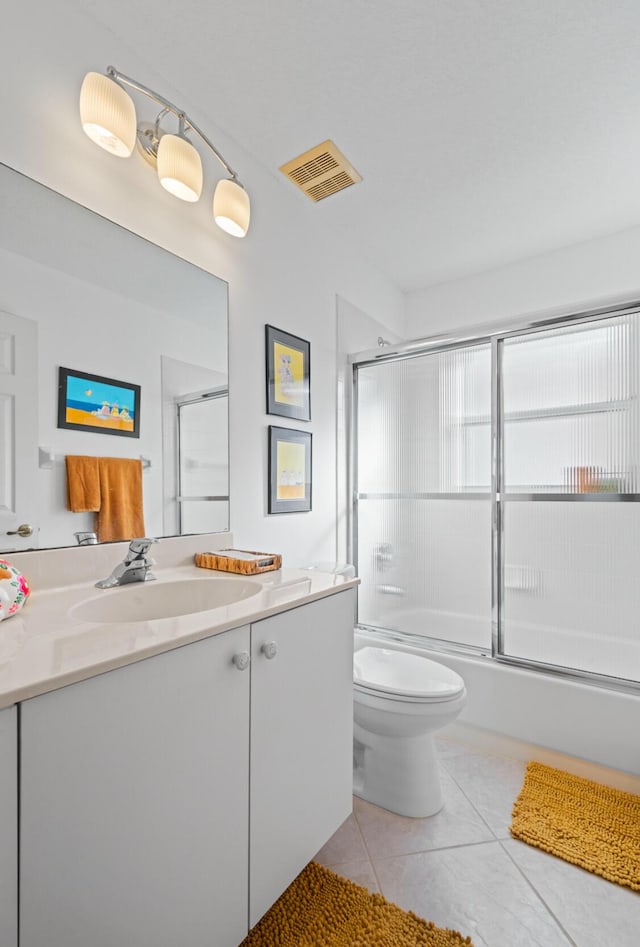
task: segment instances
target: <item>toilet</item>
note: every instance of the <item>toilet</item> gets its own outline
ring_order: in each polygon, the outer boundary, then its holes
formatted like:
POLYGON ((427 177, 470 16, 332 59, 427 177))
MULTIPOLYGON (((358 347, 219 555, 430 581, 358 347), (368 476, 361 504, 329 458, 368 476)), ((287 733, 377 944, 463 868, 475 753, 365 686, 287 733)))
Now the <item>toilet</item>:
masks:
POLYGON ((438 812, 443 804, 433 733, 455 720, 467 700, 464 680, 453 670, 421 655, 374 646, 365 646, 354 653, 354 793, 365 800, 401 815, 424 818, 438 812))

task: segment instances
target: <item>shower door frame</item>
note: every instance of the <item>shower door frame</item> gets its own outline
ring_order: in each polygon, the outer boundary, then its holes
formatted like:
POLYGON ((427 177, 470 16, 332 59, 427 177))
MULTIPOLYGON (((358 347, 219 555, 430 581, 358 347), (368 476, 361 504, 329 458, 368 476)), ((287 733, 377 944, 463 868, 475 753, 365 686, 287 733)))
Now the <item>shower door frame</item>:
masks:
MULTIPOLYGON (((491 501, 491 650, 438 639, 358 624, 362 628, 395 640, 427 643, 432 650, 466 655, 611 690, 640 694, 640 682, 504 654, 504 502, 640 502, 639 493, 504 493, 504 425, 502 367, 503 342, 510 338, 622 316, 640 314, 640 299, 624 299, 577 312, 556 312, 519 320, 484 324, 444 335, 423 338, 412 342, 348 356, 352 371, 351 405, 348 438, 348 494, 351 498, 348 520, 348 560, 358 564, 358 524, 359 502, 357 454, 358 370, 382 363, 405 360, 443 351, 491 343, 491 487, 488 496, 491 501)), ((443 494, 436 495, 443 499, 455 497, 472 498, 474 494, 443 494)))
POLYGON ((228 409, 229 387, 218 387, 183 395, 175 401, 175 430, 176 434, 175 473, 177 489, 175 499, 177 505, 178 521, 178 535, 183 535, 183 504, 190 502, 227 502, 227 522, 230 522, 229 502, 230 498, 229 493, 225 495, 184 495, 182 488, 182 453, 181 424, 182 410, 192 405, 219 401, 223 399, 227 399, 227 433, 228 431, 228 409))

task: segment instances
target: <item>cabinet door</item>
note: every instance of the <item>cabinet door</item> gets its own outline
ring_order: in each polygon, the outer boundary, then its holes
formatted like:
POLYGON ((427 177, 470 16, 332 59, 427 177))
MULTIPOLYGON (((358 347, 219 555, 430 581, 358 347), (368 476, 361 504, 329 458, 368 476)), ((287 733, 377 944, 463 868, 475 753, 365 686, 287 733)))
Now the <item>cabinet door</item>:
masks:
POLYGON ((249 925, 253 926, 350 813, 352 806, 352 704, 354 590, 348 590, 252 624, 251 798, 250 803, 250 894, 249 925), (269 660, 261 650, 270 641, 275 643, 278 653, 269 660))
POLYGON ((0 710, 0 944, 4 947, 17 947, 17 876, 18 868, 17 845, 17 718, 16 707, 0 710))
POLYGON ((242 628, 195 643, 25 702, 22 709, 21 862, 21 947, 230 947, 242 941, 247 929, 248 714, 250 674, 233 666, 232 655, 249 648, 249 629, 242 628))

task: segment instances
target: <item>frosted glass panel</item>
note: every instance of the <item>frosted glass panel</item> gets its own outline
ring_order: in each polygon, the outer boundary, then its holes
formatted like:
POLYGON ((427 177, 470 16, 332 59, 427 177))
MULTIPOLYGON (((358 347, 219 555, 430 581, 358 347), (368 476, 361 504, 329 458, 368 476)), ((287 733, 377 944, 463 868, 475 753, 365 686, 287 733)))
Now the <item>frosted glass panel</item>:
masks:
POLYGON ((358 573, 362 581, 359 591, 358 619, 360 623, 477 647, 491 652, 491 502, 487 500, 365 500, 360 502, 358 519, 359 535, 358 573))
POLYGON ((506 655, 580 670, 640 681, 640 505, 633 502, 609 503, 546 502, 507 502, 504 513, 504 549, 503 650, 506 655))
POLYGON ((201 501, 195 500, 181 503, 181 524, 182 534, 223 531, 227 529, 229 513, 229 501, 201 501))
POLYGON ((358 621, 365 625, 473 647, 491 654, 491 590, 494 583, 501 655, 525 661, 640 682, 640 337, 637 312, 497 339, 498 358, 493 364, 488 343, 357 367, 355 551, 360 585, 358 621), (491 371, 502 398, 495 433, 498 446, 497 493, 491 490, 491 371), (492 537, 500 550, 498 575, 493 576, 492 537), (492 505, 499 514, 492 524, 492 505))
POLYGON ((502 377, 504 432, 504 490, 514 492, 596 492, 639 493, 639 435, 638 384, 638 315, 632 314, 566 328, 558 328, 508 339, 502 343, 502 377))
POLYGON ((227 443, 228 431, 228 397, 217 397, 186 404, 180 406, 180 492, 182 496, 228 496, 228 465, 225 465, 223 446, 227 443))
POLYGON ((226 529, 225 519, 229 514, 229 503, 228 466, 224 462, 224 446, 228 440, 228 396, 224 394, 201 399, 179 405, 180 533, 185 534, 200 532, 214 532, 226 529), (215 500, 209 497, 224 498, 215 500))
POLYGON ((489 492, 491 480, 490 426, 491 404, 491 346, 485 344, 365 367, 358 370, 358 492, 363 493, 430 493, 489 492))
POLYGON ((491 425, 491 352, 488 343, 358 369, 357 422, 357 566, 360 579, 358 620, 362 623, 491 650, 491 425))

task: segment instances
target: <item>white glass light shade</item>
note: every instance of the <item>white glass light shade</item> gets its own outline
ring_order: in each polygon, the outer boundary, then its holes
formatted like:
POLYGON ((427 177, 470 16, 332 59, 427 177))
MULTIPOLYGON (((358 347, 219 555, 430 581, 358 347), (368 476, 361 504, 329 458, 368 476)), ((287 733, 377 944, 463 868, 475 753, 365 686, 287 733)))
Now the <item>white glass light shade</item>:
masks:
POLYGON ((175 135, 166 134, 160 139, 157 158, 157 171, 160 182, 165 189, 178 198, 190 202, 195 202, 200 198, 203 184, 203 173, 200 155, 193 145, 185 139, 175 135))
POLYGON ((136 141, 136 115, 133 101, 123 88, 107 76, 96 72, 90 72, 85 77, 82 84, 80 96, 80 115, 83 129, 90 139, 109 153, 121 157, 130 157, 136 141))
POLYGON ((216 186, 213 203, 213 213, 216 224, 226 232, 236 237, 244 237, 248 230, 250 218, 250 205, 249 196, 242 186, 230 179, 221 179, 216 186))

